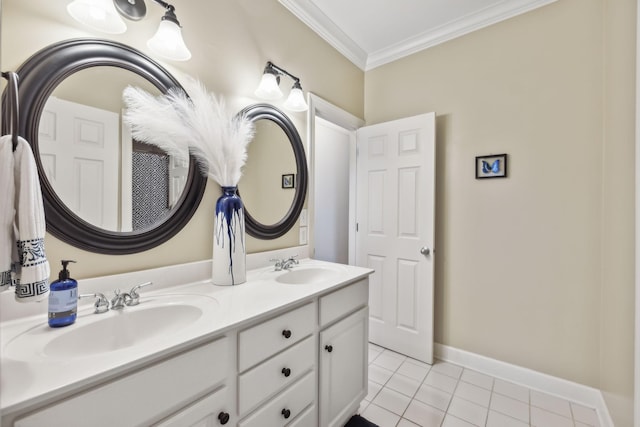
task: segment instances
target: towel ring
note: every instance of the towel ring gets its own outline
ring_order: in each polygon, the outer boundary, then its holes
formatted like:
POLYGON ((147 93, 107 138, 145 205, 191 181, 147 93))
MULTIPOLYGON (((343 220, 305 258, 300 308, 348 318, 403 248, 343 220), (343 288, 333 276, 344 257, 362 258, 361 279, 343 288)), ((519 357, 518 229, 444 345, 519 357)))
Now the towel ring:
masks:
POLYGON ((15 153, 18 143, 19 121, 19 106, 18 83, 19 78, 17 73, 13 72, 2 72, 2 77, 8 80, 7 97, 10 106, 8 115, 10 116, 10 131, 12 135, 12 149, 15 153))

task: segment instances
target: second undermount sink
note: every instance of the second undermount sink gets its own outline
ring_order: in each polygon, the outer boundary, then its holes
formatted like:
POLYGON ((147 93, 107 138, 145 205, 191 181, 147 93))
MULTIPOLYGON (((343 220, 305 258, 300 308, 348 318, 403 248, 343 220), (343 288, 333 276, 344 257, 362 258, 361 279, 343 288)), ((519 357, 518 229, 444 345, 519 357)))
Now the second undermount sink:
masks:
POLYGON ((316 265, 302 266, 296 266, 275 278, 275 281, 285 284, 312 284, 321 283, 326 281, 338 279, 341 274, 344 270, 344 268, 340 266, 316 265))
POLYGON ((53 329, 43 325, 30 329, 9 342, 4 349, 7 356, 20 359, 28 356, 35 355, 46 358, 64 358, 81 357, 102 354, 143 344, 155 339, 169 338, 202 318, 206 310, 205 304, 210 308, 212 303, 218 305, 214 298, 195 296, 185 296, 178 298, 164 297, 141 302, 138 306, 126 307, 120 310, 112 310, 103 314, 88 314, 78 317, 75 323, 66 327, 53 329))

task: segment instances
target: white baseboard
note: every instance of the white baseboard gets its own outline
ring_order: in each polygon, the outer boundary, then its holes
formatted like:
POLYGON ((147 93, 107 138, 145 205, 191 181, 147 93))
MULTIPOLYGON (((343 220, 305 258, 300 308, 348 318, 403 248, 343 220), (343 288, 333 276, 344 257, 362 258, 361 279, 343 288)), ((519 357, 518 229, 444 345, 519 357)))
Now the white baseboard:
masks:
POLYGON ((434 356, 439 359, 445 361, 484 373, 500 379, 521 385, 531 389, 549 394, 593 408, 597 411, 601 427, 615 427, 610 414, 600 390, 529 369, 437 343, 434 343, 434 356))

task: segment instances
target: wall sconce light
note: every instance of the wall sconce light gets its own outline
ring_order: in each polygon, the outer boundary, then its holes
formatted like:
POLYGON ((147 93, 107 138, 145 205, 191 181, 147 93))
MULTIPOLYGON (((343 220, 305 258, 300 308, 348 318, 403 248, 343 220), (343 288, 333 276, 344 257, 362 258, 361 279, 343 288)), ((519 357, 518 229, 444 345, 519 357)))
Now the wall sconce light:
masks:
POLYGON ((255 92, 257 97, 267 100, 273 100, 281 98, 283 95, 279 87, 280 77, 284 74, 295 81, 287 99, 284 104, 284 108, 293 111, 300 112, 308 109, 301 86, 299 78, 291 74, 285 70, 268 61, 265 67, 261 81, 255 92))
MULTIPOLYGON (((67 7, 69 14, 79 22, 102 32, 113 34, 125 33, 126 25, 121 16, 133 21, 140 21, 146 14, 146 6, 143 0, 74 0, 67 7)), ((163 58, 176 61, 185 61, 191 59, 191 53, 183 41, 180 24, 175 14, 175 7, 161 0, 151 0, 166 9, 165 14, 162 18, 157 31, 153 37, 148 41, 147 45, 152 52, 163 58)))

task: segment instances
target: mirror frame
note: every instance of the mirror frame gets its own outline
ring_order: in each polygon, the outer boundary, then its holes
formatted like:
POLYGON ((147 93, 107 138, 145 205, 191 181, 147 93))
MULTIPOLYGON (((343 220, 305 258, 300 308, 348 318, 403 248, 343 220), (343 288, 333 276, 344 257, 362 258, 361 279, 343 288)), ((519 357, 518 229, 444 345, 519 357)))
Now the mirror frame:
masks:
POLYGON ((308 179, 308 172, 304 147, 298 132, 293 123, 286 114, 270 104, 254 104, 243 109, 239 114, 243 114, 252 121, 263 119, 271 120, 281 128, 290 142, 294 154, 297 169, 296 178, 296 187, 293 201, 288 211, 282 219, 273 225, 268 225, 258 222, 248 211, 245 205, 245 227, 248 234, 259 239, 274 239, 280 237, 289 231, 296 222, 304 205, 307 191, 308 179))
MULTIPOLYGON (((58 196, 46 176, 38 152, 38 134, 41 115, 47 100, 56 87, 66 78, 83 69, 101 66, 118 67, 135 73, 149 81, 163 93, 174 87, 182 88, 178 81, 163 67, 141 52, 124 44, 104 39, 83 38, 67 40, 47 46, 30 57, 18 68, 20 100, 19 111, 19 134, 29 142, 36 161, 42 191, 47 231, 59 239, 76 247, 92 252, 115 255, 141 252, 162 244, 178 233, 190 220, 202 200, 207 180, 200 172, 193 157, 190 158, 189 172, 182 195, 168 216, 154 226, 140 231, 122 232, 101 229, 87 222, 72 212, 58 196)), ((6 103, 7 93, 6 89, 3 98, 4 111, 7 112, 6 103)), ((3 135, 7 132, 6 126, 7 120, 3 120, 3 135)))

